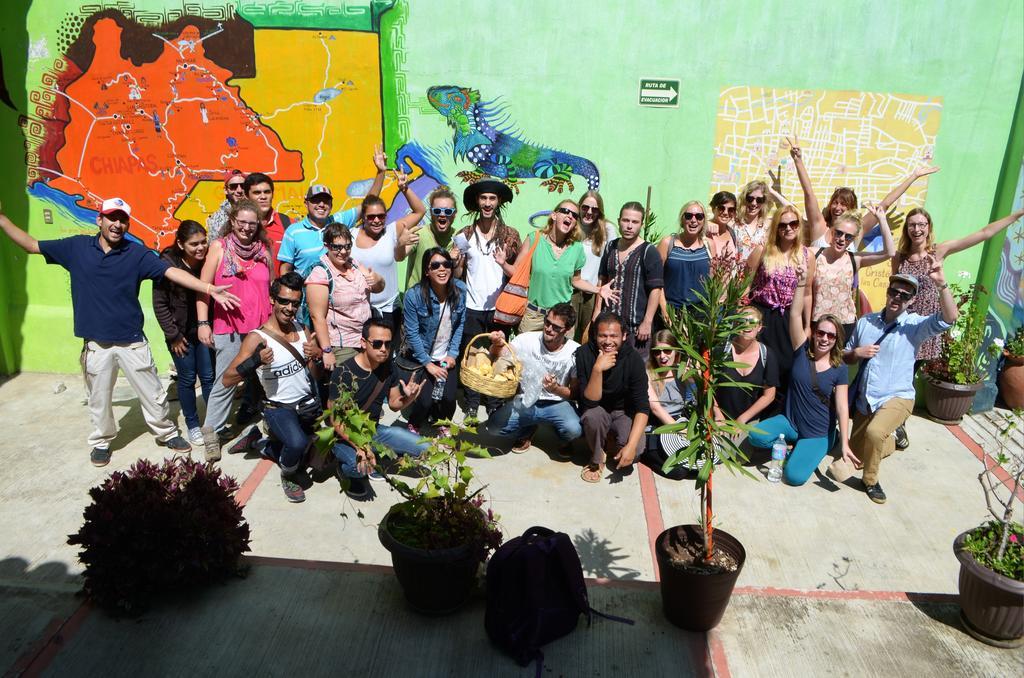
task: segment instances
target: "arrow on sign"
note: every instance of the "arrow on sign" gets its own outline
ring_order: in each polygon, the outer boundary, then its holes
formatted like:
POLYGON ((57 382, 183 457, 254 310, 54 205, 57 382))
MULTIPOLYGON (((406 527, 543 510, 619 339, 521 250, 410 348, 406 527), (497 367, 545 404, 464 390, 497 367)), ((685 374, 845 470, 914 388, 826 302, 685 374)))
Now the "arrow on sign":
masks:
POLYGON ((674 99, 678 95, 678 91, 675 88, 670 86, 668 89, 641 89, 640 95, 643 97, 659 98, 674 99))

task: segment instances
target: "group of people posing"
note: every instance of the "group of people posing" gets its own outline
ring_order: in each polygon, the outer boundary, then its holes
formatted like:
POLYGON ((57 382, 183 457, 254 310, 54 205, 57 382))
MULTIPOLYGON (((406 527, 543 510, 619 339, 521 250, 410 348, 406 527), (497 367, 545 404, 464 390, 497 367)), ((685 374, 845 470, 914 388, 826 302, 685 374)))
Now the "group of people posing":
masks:
MULTIPOLYGON (((359 207, 335 212, 331 188, 312 184, 305 195, 306 217, 294 223, 274 209, 272 177, 260 173, 228 172, 224 203, 206 222, 182 221, 175 242, 157 257, 127 237, 131 208, 119 198, 105 201, 97 219, 100 234, 38 242, 0 214, 0 226, 16 244, 70 270, 76 334, 84 340, 83 363, 95 431, 90 437, 92 463, 105 466, 116 431, 109 402, 119 366, 128 376, 158 442, 179 453, 201 444, 212 462, 229 440, 231 453, 256 447, 278 463, 287 500, 301 501, 312 436, 321 409, 350 389, 359 407, 378 420, 385 404, 404 415, 404 425, 378 426, 376 442, 401 454, 420 454, 424 438, 453 416, 460 389, 467 416, 486 408, 486 430, 511 440, 514 453, 529 450, 537 425, 549 424, 562 442, 556 453, 570 457, 573 441, 583 436, 589 451, 581 479, 599 483, 608 465, 624 469, 645 458, 658 470, 671 450, 651 429, 685 418, 694 384, 680 383, 673 368, 685 359, 669 326, 672 312, 697 303, 716 259, 739 259, 753 273, 745 308, 750 325, 720 348, 732 354, 731 381, 751 383, 753 389, 721 388, 714 414, 756 426, 748 442, 768 449, 781 435, 792 448, 783 475, 790 484, 804 483, 838 442, 843 460, 862 469, 866 494, 877 503, 886 501, 878 479, 880 460, 908 441, 902 425, 913 409, 915 370, 938 353, 937 337, 955 322, 958 311, 941 268, 944 257, 981 242, 1022 216, 1018 212, 957 240, 936 242, 931 216, 922 207, 908 211, 897 246, 885 213, 914 182, 938 169, 918 169, 860 217, 854 191, 840 187, 821 210, 794 141, 790 150, 804 194, 805 215, 763 180, 712 196, 709 212, 698 199, 683 204, 675 232, 653 243, 645 239, 645 206, 627 201, 611 224, 598 191, 557 202, 544 226, 523 237, 503 220, 504 209, 515 197, 506 183, 487 178, 467 186, 462 197, 467 224, 457 228, 458 202, 448 187, 438 187, 423 201, 397 171, 398 195, 390 212, 380 196, 387 170, 384 152, 375 151, 376 179, 359 207), (506 402, 459 386, 460 361, 470 341, 485 335, 493 361, 515 357, 523 366, 517 394, 506 402), (189 440, 177 435, 143 330, 138 285, 153 279, 153 306, 177 370, 178 394, 189 440), (858 291, 859 270, 888 261, 892 267, 884 309, 871 314, 858 291), (495 308, 511 277, 528 265, 525 312, 515 327, 495 308), (857 250, 855 241, 870 228, 881 238, 880 251, 857 250), (238 389, 243 395, 233 427, 227 422, 238 389), (206 402, 205 420, 198 417, 196 385, 206 402), (268 434, 247 426, 262 415, 268 434), (407 260, 404 286, 399 285, 399 262, 407 260), (850 382, 847 364, 860 365, 850 382)), ((350 444, 339 422, 333 453, 350 496, 367 496, 378 465, 372 450, 350 444)))

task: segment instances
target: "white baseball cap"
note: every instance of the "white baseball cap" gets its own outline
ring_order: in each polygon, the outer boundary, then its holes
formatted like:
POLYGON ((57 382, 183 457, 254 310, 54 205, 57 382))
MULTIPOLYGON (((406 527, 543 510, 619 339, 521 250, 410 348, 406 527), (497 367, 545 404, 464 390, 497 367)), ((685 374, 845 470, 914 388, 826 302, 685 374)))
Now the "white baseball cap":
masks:
POLYGON ((100 214, 104 215, 119 211, 124 213, 130 216, 131 212, 131 206, 121 198, 108 198, 102 202, 100 214))

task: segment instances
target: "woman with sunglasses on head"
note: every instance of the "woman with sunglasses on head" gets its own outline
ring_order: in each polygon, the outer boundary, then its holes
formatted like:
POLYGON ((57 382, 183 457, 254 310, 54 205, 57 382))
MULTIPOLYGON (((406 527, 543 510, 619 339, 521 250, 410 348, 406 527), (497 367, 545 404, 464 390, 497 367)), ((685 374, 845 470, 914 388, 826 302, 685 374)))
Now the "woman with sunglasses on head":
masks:
POLYGON ((456 403, 455 396, 458 383, 458 358, 464 328, 466 303, 466 285, 454 277, 454 263, 450 254, 444 248, 434 247, 423 253, 421 265, 422 273, 420 282, 406 291, 403 303, 404 327, 404 340, 403 362, 420 366, 414 370, 398 369, 406 380, 412 378, 423 384, 420 394, 409 410, 407 418, 410 430, 416 432, 425 425, 431 425, 438 420, 449 419, 454 414, 456 403))
POLYGON ((756 307, 746 306, 737 311, 746 316, 749 321, 745 329, 731 337, 727 352, 733 362, 745 365, 745 367, 726 367, 723 374, 724 380, 753 385, 753 389, 744 389, 739 387, 723 386, 718 389, 714 405, 714 416, 718 420, 728 417, 744 423, 755 420, 767 412, 775 401, 779 382, 779 363, 777 353, 758 339, 762 326, 762 314, 756 307))
POLYGON ((327 251, 311 269, 305 281, 305 292, 315 336, 323 354, 323 365, 327 371, 333 370, 335 366, 354 356, 360 346, 363 325, 371 317, 370 294, 382 292, 384 285, 384 278, 354 262, 351 256, 353 244, 352 232, 343 224, 333 223, 324 228, 323 238, 327 251))
MULTIPOLYGON (((196 303, 199 341, 214 350, 216 371, 214 386, 208 399, 205 420, 202 429, 207 461, 219 460, 221 437, 230 438, 227 424, 236 386, 225 387, 222 378, 228 366, 236 356, 246 335, 264 323, 271 314, 269 293, 273 263, 269 240, 259 216, 259 206, 254 202, 243 197, 233 205, 229 221, 217 240, 211 245, 201 272, 202 282, 231 286, 232 293, 241 298, 238 308, 228 310, 219 305, 211 307, 206 295, 197 295, 196 303)), ((257 379, 251 378, 245 380, 245 395, 237 417, 240 422, 248 422, 259 410, 260 393, 257 379)))
POLYGON ((383 200, 377 196, 369 195, 362 202, 359 221, 355 230, 354 244, 351 256, 354 261, 381 276, 384 281, 384 288, 379 292, 371 293, 371 307, 390 324, 396 334, 402 315, 394 310, 399 294, 397 263, 405 258, 407 246, 415 243, 420 229, 418 224, 427 211, 424 204, 409 185, 407 176, 402 172, 397 172, 398 192, 405 198, 412 212, 388 224, 387 219, 387 208, 383 200))
MULTIPOLYGON (((165 277, 153 285, 152 298, 154 313, 163 332, 177 372, 178 398, 192 444, 203 444, 203 439, 196 405, 195 386, 198 377, 204 402, 208 400, 213 387, 214 377, 212 352, 208 346, 199 341, 196 311, 196 293, 172 282, 165 277)), ((199 279, 208 249, 207 231, 196 221, 185 220, 178 227, 174 244, 162 251, 161 258, 174 267, 182 269, 199 279)))
MULTIPOLYGON (((928 276, 935 261, 943 261, 951 255, 965 250, 989 239, 1024 216, 1024 210, 1017 211, 961 238, 935 243, 933 222, 930 214, 923 208, 916 208, 907 213, 896 255, 892 261, 892 273, 915 275, 919 282, 919 288, 907 310, 925 316, 939 311, 939 291, 928 276)), ((935 336, 922 344, 917 353, 918 362, 934 359, 939 355, 939 337, 935 336)))
MULTIPOLYGON (((581 242, 582 232, 578 224, 579 216, 579 206, 572 200, 562 200, 551 213, 545 228, 527 237, 522 244, 516 259, 518 261, 533 250, 526 312, 519 325, 519 332, 541 331, 548 310, 557 304, 570 302, 574 289, 595 294, 611 295, 610 285, 603 288, 583 280, 581 274, 586 258, 581 242)), ((511 276, 514 271, 514 265, 505 263, 503 267, 507 275, 511 276)))
POLYGON ((860 464, 849 444, 850 422, 848 406, 848 372, 843 360, 845 337, 840 320, 833 315, 827 314, 812 322, 809 333, 801 319, 805 295, 798 293, 807 283, 806 271, 800 268, 798 287, 789 324, 793 368, 783 413, 759 422, 756 431, 749 432, 749 440, 753 446, 769 450, 781 435, 792 448, 783 470, 783 477, 789 485, 803 485, 835 444, 837 423, 843 459, 856 466, 860 464))
MULTIPOLYGON (((583 236, 582 244, 586 258, 581 274, 582 280, 599 287, 599 270, 601 260, 609 243, 616 237, 615 225, 605 219, 603 199, 598 191, 590 190, 583 195, 580 201, 580 219, 579 223, 583 236)), ((595 303, 594 293, 574 289, 571 303, 576 313, 575 341, 586 343, 595 303)))
POLYGON ((739 256, 737 236, 735 230, 735 222, 737 203, 736 195, 728 191, 719 191, 712 196, 710 203, 712 215, 707 225, 707 235, 713 246, 718 256, 739 256))
POLYGON ((713 242, 706 234, 706 215, 703 205, 698 201, 690 201, 681 208, 679 215, 680 232, 662 239, 657 248, 664 266, 664 293, 661 299, 662 317, 668 325, 667 304, 677 309, 697 301, 697 297, 703 290, 705 278, 709 275, 712 257, 718 256, 713 242))
MULTIPOLYGON (((820 208, 806 168, 804 164, 798 138, 788 139, 787 141, 804 197, 807 230, 802 239, 812 247, 829 247, 827 233, 836 218, 858 207, 858 199, 853 189, 848 187, 837 187, 833 192, 824 211, 820 208)), ((923 166, 914 170, 905 180, 886 195, 878 205, 883 214, 905 193, 916 180, 939 171, 939 167, 923 166)), ((869 212, 862 217, 862 229, 867 230, 880 223, 874 212, 869 212)))
POLYGON ((880 224, 884 245, 884 252, 854 252, 850 249, 861 229, 861 220, 850 211, 835 218, 829 231, 830 246, 818 248, 814 255, 815 268, 812 287, 813 303, 811 317, 813 321, 825 315, 837 317, 842 324, 845 336, 850 336, 858 315, 859 297, 859 270, 885 262, 895 254, 895 245, 885 212, 880 206, 868 206, 868 210, 880 224))
POLYGON ((739 216, 735 223, 734 230, 736 235, 738 252, 741 259, 747 259, 755 248, 762 245, 767 240, 770 207, 767 202, 769 198, 769 188, 767 182, 756 180, 746 184, 740 192, 739 216))
POLYGON ((806 297, 801 319, 805 326, 810 322, 811 291, 809 287, 797 288, 798 278, 797 271, 802 268, 808 270, 808 277, 812 280, 815 273, 815 265, 808 248, 800 243, 801 219, 795 207, 791 205, 784 205, 777 210, 773 218, 765 244, 756 248, 751 254, 747 262, 747 269, 755 272, 749 295, 752 305, 761 312, 764 326, 762 341, 774 351, 779 361, 780 371, 780 384, 784 391, 792 361, 792 352, 789 346, 789 321, 793 300, 796 294, 802 294, 806 297))
MULTIPOLYGON (((681 353, 676 347, 677 342, 672 332, 668 330, 661 330, 654 334, 649 358, 647 362, 648 384, 648 394, 650 401, 650 423, 647 428, 645 446, 641 459, 657 473, 662 474, 661 468, 670 454, 662 447, 660 435, 651 433, 654 428, 679 422, 688 403, 694 400, 693 383, 684 383, 679 380, 676 371, 681 359, 681 353)), ((682 467, 678 467, 667 476, 674 479, 681 478, 689 469, 682 467)))

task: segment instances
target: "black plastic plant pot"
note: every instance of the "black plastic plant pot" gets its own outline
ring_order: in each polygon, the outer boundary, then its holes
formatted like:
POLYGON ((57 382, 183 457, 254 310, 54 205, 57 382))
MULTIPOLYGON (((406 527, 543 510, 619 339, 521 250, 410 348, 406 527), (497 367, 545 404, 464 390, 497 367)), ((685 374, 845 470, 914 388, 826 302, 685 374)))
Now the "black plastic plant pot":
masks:
POLYGON ((961 620, 965 628, 971 636, 990 645, 1005 648, 1016 648, 1024 646, 1024 582, 1017 581, 996 572, 977 562, 971 553, 962 547, 971 530, 958 535, 954 542, 954 553, 961 566, 959 577, 959 594, 961 610, 961 620))
POLYGON ((679 567, 672 560, 669 552, 690 544, 702 548, 701 528, 697 525, 682 525, 668 528, 658 536, 655 547, 660 576, 660 584, 664 613, 671 623, 686 630, 700 632, 710 630, 719 624, 727 607, 737 580, 742 570, 746 556, 744 547, 734 536, 715 528, 713 535, 715 547, 733 557, 738 565, 736 571, 717 573, 702 573, 679 567))
POLYGON ((391 553, 393 568, 402 588, 407 602, 412 609, 426 615, 443 615, 455 612, 467 602, 475 587, 479 565, 472 547, 468 544, 446 549, 430 550, 411 547, 396 540, 387 527, 393 512, 389 512, 379 526, 378 535, 381 544, 391 553))

